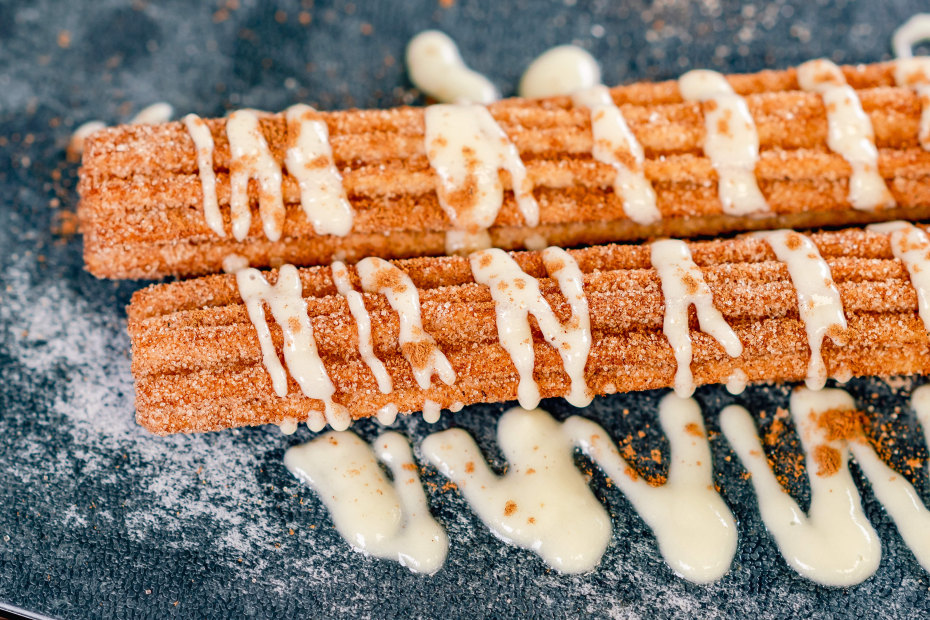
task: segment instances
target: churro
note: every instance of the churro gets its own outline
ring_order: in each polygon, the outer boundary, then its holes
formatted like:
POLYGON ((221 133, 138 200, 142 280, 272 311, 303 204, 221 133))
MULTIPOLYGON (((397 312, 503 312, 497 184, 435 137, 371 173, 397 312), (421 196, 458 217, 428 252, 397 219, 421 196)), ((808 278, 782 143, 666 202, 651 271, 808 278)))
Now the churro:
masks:
POLYGON ((711 72, 690 72, 677 81, 589 89, 571 96, 506 100, 486 105, 438 105, 421 108, 319 112, 300 105, 275 116, 240 110, 227 119, 186 118, 184 122, 106 129, 88 138, 81 175, 79 208, 88 270, 101 277, 154 277, 218 272, 225 256, 236 252, 256 267, 327 264, 335 259, 353 262, 370 255, 391 258, 460 253, 491 246, 509 249, 580 245, 666 236, 714 235, 725 231, 851 225, 898 218, 930 218, 930 165, 926 58, 842 68, 820 60, 793 69, 723 77, 711 72))
POLYGON ((395 261, 368 260, 355 267, 342 265, 263 272, 252 270, 152 286, 136 292, 128 312, 139 423, 156 433, 209 431, 236 426, 309 420, 313 428, 345 425, 351 419, 440 407, 457 409, 465 404, 514 400, 530 406, 541 397, 565 396, 582 406, 596 394, 672 387, 686 395, 697 385, 732 382, 734 375, 750 382, 803 380, 819 385, 828 377, 930 373, 928 283, 930 241, 924 228, 901 222, 876 227, 804 235, 791 231, 752 234, 733 239, 687 243, 675 241, 508 254, 492 248, 463 257, 430 257, 395 261))

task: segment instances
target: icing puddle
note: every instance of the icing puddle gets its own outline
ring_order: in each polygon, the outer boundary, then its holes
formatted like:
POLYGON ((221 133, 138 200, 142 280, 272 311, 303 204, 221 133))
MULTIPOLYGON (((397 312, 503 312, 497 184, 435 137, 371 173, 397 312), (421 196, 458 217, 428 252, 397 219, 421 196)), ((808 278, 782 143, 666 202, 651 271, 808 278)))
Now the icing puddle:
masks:
MULTIPOLYGON (((727 574, 738 546, 735 519, 713 484, 713 461, 698 403, 669 393, 659 404, 659 421, 671 447, 666 482, 657 487, 636 474, 606 431, 593 421, 575 415, 560 423, 544 410, 510 409, 498 422, 497 439, 508 465, 504 475, 495 475, 472 437, 460 428, 429 434, 420 445, 423 459, 454 483, 472 510, 497 538, 508 544, 533 551, 550 566, 563 573, 582 573, 596 568, 611 541, 612 525, 604 505, 596 498, 573 458, 577 449, 598 466, 653 531, 663 558, 677 575, 696 584, 715 581, 727 574)), ((881 543, 862 509, 860 494, 848 469, 849 457, 854 457, 874 492, 921 565, 930 572, 930 514, 912 485, 880 458, 861 430, 861 417, 850 394, 837 388, 815 392, 801 387, 791 395, 790 414, 799 437, 811 490, 810 510, 803 512, 774 475, 752 416, 744 408, 733 404, 719 413, 723 434, 751 478, 763 522, 789 566, 808 579, 827 586, 848 586, 860 583, 875 573, 881 558, 881 543)), ((370 446, 349 431, 327 433, 308 443, 287 450, 285 465, 321 495, 339 532, 356 550, 397 560, 415 572, 433 573, 441 567, 449 542, 443 529, 431 516, 407 439, 395 432, 384 433, 370 446), (393 482, 380 470, 378 459, 392 471, 393 482)), ((930 385, 915 390, 911 404, 930 448, 930 385)))

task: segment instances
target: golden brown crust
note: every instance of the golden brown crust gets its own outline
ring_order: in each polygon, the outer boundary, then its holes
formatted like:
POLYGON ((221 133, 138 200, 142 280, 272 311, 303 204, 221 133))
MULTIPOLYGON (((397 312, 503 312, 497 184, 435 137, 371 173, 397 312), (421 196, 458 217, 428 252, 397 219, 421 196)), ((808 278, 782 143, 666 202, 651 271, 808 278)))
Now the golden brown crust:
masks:
MULTIPOLYGON (((761 152, 755 175, 774 215, 763 220, 724 216, 717 194, 716 173, 701 149, 705 134, 701 104, 681 102, 676 82, 633 84, 612 89, 613 96, 646 153, 644 172, 655 187, 662 221, 655 226, 638 226, 626 218, 621 198, 612 192, 613 168, 590 157, 592 143, 589 114, 563 97, 541 100, 508 99, 488 107, 520 152, 540 205, 540 227, 526 227, 510 191, 490 233, 499 247, 521 249, 528 238, 543 236, 552 244, 565 245, 639 239, 662 235, 692 236, 763 227, 859 223, 889 215, 857 213, 848 202, 849 164, 828 149, 826 112, 819 96, 798 91, 794 70, 728 77, 737 91, 745 95, 759 134, 761 152)), ((285 173, 283 189, 287 210, 282 241, 270 244, 262 235, 259 217, 253 217, 250 235, 241 243, 217 237, 205 224, 194 146, 183 123, 117 127, 93 135, 86 148, 80 183, 80 211, 88 268, 99 277, 129 277, 200 274, 218 271, 223 257, 233 251, 257 266, 269 266, 275 255, 295 264, 325 264, 337 256, 353 260, 372 254, 394 258, 445 253, 444 232, 451 226, 436 197, 436 180, 423 151, 423 108, 319 113, 329 128, 334 157, 356 216, 352 233, 345 237, 317 236, 300 209, 296 181, 285 173)), ((863 107, 872 120, 879 152, 879 169, 901 210, 896 216, 924 217, 930 209, 930 154, 920 148, 917 137, 921 106, 913 91, 893 87, 891 64, 843 68, 851 85, 859 89, 863 107)), ((216 146, 214 158, 219 200, 229 232, 229 148, 223 118, 208 121, 216 146)), ((262 130, 277 161, 282 164, 289 136, 282 114, 261 119, 262 130)), ((252 187, 253 211, 257 213, 257 188, 252 187)))
MULTIPOLYGON (((305 420, 310 410, 322 410, 322 403, 302 396, 292 380, 287 398, 276 397, 262 363, 257 337, 237 293, 234 276, 224 275, 150 287, 135 293, 129 312, 139 422, 156 433, 205 431, 250 424, 277 423, 288 417, 305 420)), ((432 335, 457 372, 457 381, 450 387, 436 380, 426 392, 418 387, 398 344, 398 318, 382 295, 364 294, 365 304, 371 314, 373 350, 384 363, 394 382, 394 392, 384 396, 358 353, 356 327, 345 302, 335 291, 328 267, 299 270, 319 351, 336 388, 335 400, 347 406, 354 418, 370 416, 387 403, 395 403, 401 411, 418 411, 427 397, 447 408, 455 403, 497 402, 515 399, 518 378, 515 368, 497 338, 494 304, 486 287, 474 283, 466 258, 445 257, 412 259, 395 263, 419 287, 424 329, 432 335)), ((745 237, 691 244, 692 253, 714 295, 715 303, 743 342, 744 354, 731 360, 714 339, 699 331, 692 315, 693 371, 696 384, 723 383, 737 367, 752 381, 800 380, 806 376, 809 353, 805 328, 798 315, 796 295, 787 271, 763 241, 745 237)), ((849 325, 842 348, 826 339, 823 352, 830 375, 881 375, 930 372, 929 338, 917 314, 917 297, 904 266, 892 257, 888 236, 852 229, 812 235, 839 288, 849 325)), ((613 245, 571 251, 582 272, 590 308, 593 343, 585 374, 589 386, 595 393, 652 389, 672 386, 676 366, 673 353, 662 331, 664 307, 660 283, 650 267, 648 245, 613 245)), ((534 328, 535 378, 544 397, 564 395, 570 387, 559 356, 534 328)), ((542 292, 562 321, 571 313, 555 282, 547 278, 539 253, 527 252, 513 255, 525 271, 540 279, 542 292)), ((282 341, 280 329, 272 323, 271 332, 280 354, 282 341)), ((357 274, 350 268, 350 276, 358 286, 357 274)))

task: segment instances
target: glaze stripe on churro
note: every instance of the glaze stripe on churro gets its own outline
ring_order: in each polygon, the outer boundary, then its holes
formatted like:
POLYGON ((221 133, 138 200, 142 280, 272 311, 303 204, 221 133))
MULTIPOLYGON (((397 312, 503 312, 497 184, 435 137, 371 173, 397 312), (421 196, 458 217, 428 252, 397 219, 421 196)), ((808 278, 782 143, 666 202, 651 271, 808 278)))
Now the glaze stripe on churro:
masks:
MULTIPOLYGON (((805 235, 791 231, 727 240, 681 244, 667 258, 663 243, 507 254, 482 250, 470 256, 370 262, 359 275, 354 267, 336 267, 362 294, 369 321, 370 348, 390 377, 391 388, 385 393, 359 347, 359 328, 348 302, 339 292, 328 267, 286 271, 284 278, 298 277, 310 326, 273 312, 267 327, 276 352, 291 372, 285 397, 278 396, 263 360, 261 322, 252 323, 232 274, 150 287, 136 293, 129 311, 139 421, 154 432, 203 431, 233 426, 310 419, 315 428, 324 424, 327 397, 353 418, 448 407, 471 403, 572 395, 581 404, 593 394, 672 387, 686 394, 696 385, 727 382, 739 370, 750 381, 806 379, 820 385, 824 378, 930 372, 927 330, 919 311, 927 292, 925 279, 908 275, 930 269, 930 261, 906 241, 929 245, 924 229, 900 222, 893 231, 854 229, 805 235), (302 346, 302 354, 319 360, 335 392, 309 398, 291 368, 284 346, 301 334, 310 334, 315 346, 302 346), (700 310, 685 323, 682 310, 693 302, 700 310), (529 325, 533 352, 525 347, 525 326, 529 325), (682 346, 691 348, 690 360, 675 353, 682 346)), ((269 272, 261 276, 275 288, 283 273, 269 272)))
POLYGON ((930 209, 930 152, 925 151, 924 65, 882 64, 841 68, 822 60, 792 70, 726 77, 710 72, 691 72, 677 82, 632 85, 540 100, 513 99, 487 105, 450 105, 370 111, 316 112, 304 105, 267 117, 244 109, 225 120, 194 119, 157 126, 125 126, 102 131, 89 140, 82 169, 80 210, 88 268, 101 277, 144 277, 217 271, 223 256, 235 251, 257 266, 269 266, 274 256, 298 264, 320 264, 372 255, 396 257, 470 251, 491 245, 507 249, 636 239, 646 236, 707 234, 761 227, 790 227, 924 217, 930 209))

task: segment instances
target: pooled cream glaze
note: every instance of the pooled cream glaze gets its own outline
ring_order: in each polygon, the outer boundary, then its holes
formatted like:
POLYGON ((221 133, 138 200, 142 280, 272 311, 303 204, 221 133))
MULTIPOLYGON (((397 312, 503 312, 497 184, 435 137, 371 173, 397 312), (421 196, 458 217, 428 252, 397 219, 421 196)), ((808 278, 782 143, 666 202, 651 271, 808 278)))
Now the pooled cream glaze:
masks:
POLYGON ((317 492, 329 511, 337 530, 352 547, 367 554, 397 561, 414 572, 432 574, 442 567, 448 552, 449 541, 445 531, 430 514, 414 460, 407 440, 396 432, 385 432, 374 441, 374 450, 352 432, 329 432, 308 443, 288 449, 284 458, 285 464, 294 475, 308 484, 317 492), (393 475, 393 482, 388 480, 378 463, 378 459, 386 465, 393 475))
POLYGON ((373 257, 368 257, 359 262, 356 267, 364 291, 383 295, 399 317, 399 343, 402 354, 410 362, 414 377, 419 387, 425 390, 429 388, 434 373, 447 385, 454 384, 456 377, 454 370, 446 357, 438 347, 433 337, 423 330, 419 295, 416 287, 407 274, 385 260, 373 257), (424 355, 418 354, 414 357, 411 353, 427 348, 429 353, 424 355))
POLYGON ((690 366, 692 358, 692 344, 688 316, 689 307, 694 304, 701 330, 714 338, 732 358, 742 354, 742 343, 714 304, 711 291, 704 279, 701 271, 694 262, 688 245, 681 240, 667 239, 650 243, 652 268, 659 274, 665 306, 663 332, 673 350, 677 364, 674 385, 675 393, 682 397, 690 396, 694 391, 695 387, 690 366))
POLYGON ((586 406, 593 398, 585 382, 584 371, 591 343, 590 318, 587 300, 583 288, 583 277, 573 257, 560 248, 550 247, 543 251, 541 257, 550 276, 556 280, 572 311, 570 319, 565 323, 561 323, 540 290, 538 280, 525 273, 509 254, 499 249, 490 249, 474 253, 469 258, 475 282, 488 286, 495 305, 497 329, 500 343, 509 355, 519 375, 518 400, 525 409, 533 409, 540 401, 539 389, 533 377, 535 357, 528 314, 533 315, 545 340, 558 352, 571 383, 570 393, 565 398, 575 406, 586 406))
POLYGON ((732 404, 720 413, 720 423, 724 434, 751 476, 762 518, 788 564, 801 575, 818 583, 833 586, 851 586, 862 582, 874 573, 880 561, 881 547, 877 534, 863 512, 860 497, 848 468, 847 442, 841 439, 829 439, 825 430, 817 424, 818 415, 828 411, 854 409, 856 404, 847 393, 841 390, 831 389, 814 392, 799 387, 791 396, 791 415, 801 440, 811 492, 810 510, 805 514, 777 480, 768 464, 751 415, 742 407, 732 404), (825 472, 815 457, 817 449, 827 451, 838 460, 836 471, 825 472))
POLYGON ((536 226, 539 221, 539 208, 518 151, 484 106, 470 105, 440 104, 427 107, 425 111, 425 148, 430 165, 439 178, 437 193, 440 204, 455 229, 475 233, 491 228, 503 204, 503 186, 498 170, 506 170, 510 175, 515 199, 527 226, 536 226))
POLYGON ((915 226, 909 222, 897 221, 872 225, 867 227, 870 231, 889 234, 892 251, 894 256, 903 263, 909 274, 912 285, 917 295, 919 315, 928 332, 930 332, 930 238, 924 230, 915 226))
POLYGON ((799 314, 805 327, 810 353, 806 384, 812 390, 822 389, 828 377, 822 354, 822 345, 824 337, 829 335, 836 344, 844 344, 839 339, 839 332, 846 329, 847 324, 838 290, 834 282, 828 265, 821 256, 818 249, 808 237, 791 230, 778 230, 753 233, 768 244, 776 255, 777 259, 785 264, 797 293, 799 314))
POLYGON ((703 423, 701 409, 693 399, 683 399, 670 393, 661 400, 659 414, 660 423, 670 443, 670 456, 667 482, 656 488, 636 475, 603 428, 585 418, 573 417, 564 422, 564 430, 581 450, 597 464, 630 501, 636 511, 653 531, 664 559, 679 576, 696 583, 708 583, 721 578, 729 569, 737 548, 737 527, 731 512, 714 487, 712 458, 703 423))
POLYGON ((276 394, 283 399, 287 394, 287 375, 277 355, 265 315, 264 304, 268 305, 282 332, 284 341, 283 352, 288 371, 308 398, 321 400, 324 404, 325 417, 312 410, 306 423, 314 431, 321 430, 328 422, 334 430, 344 430, 350 425, 351 418, 346 408, 332 400, 335 389, 317 350, 305 300, 302 295, 302 285, 296 268, 290 264, 280 267, 277 283, 272 287, 258 270, 250 268, 237 271, 236 276, 239 293, 245 305, 259 341, 265 367, 271 379, 276 394))
POLYGON ((930 39, 930 14, 924 13, 914 15, 894 31, 892 38, 892 46, 894 53, 897 58, 904 59, 913 57, 913 48, 916 44, 930 39))
POLYGON ((326 235, 344 236, 352 230, 353 212, 343 187, 342 178, 334 162, 326 123, 318 118, 314 109, 304 104, 298 104, 288 108, 285 112, 289 144, 285 157, 285 164, 290 175, 297 180, 300 191, 300 200, 303 211, 317 234, 326 235))
POLYGON ((532 61, 525 71, 519 83, 518 96, 530 98, 539 98, 570 94, 579 90, 593 87, 601 83, 601 72, 599 64, 586 50, 573 45, 564 45, 551 48, 532 61))
POLYGON ((804 63, 797 69, 797 79, 802 90, 819 94, 826 109, 828 125, 828 145, 831 150, 844 158, 853 169, 849 184, 849 201, 856 210, 871 210, 893 206, 894 200, 878 170, 878 153, 875 143, 873 127, 869 118, 864 111, 856 91, 847 84, 845 77, 837 65, 825 58, 804 63))
POLYGON ((345 298, 352 316, 356 323, 358 340, 358 350, 364 362, 371 371, 375 378, 380 392, 386 394, 391 393, 393 386, 391 378, 384 365, 374 353, 371 335, 371 319, 360 293, 354 290, 345 264, 339 261, 334 261, 331 267, 332 278, 339 294, 345 298))
POLYGON ((219 208, 216 189, 216 178, 214 168, 214 141, 210 130, 205 121, 195 114, 189 114, 182 119, 196 148, 199 175, 203 197, 202 201, 205 220, 209 228, 220 237, 226 237, 222 215, 219 208))
POLYGON ((425 94, 443 103, 474 103, 487 104, 499 99, 500 95, 495 86, 483 75, 466 66, 454 41, 444 33, 434 30, 427 30, 416 35, 408 44, 406 52, 406 60, 408 75, 415 86, 425 94))
POLYGON ((920 100, 922 110, 918 133, 918 138, 923 149, 930 150, 930 57, 901 57, 895 64, 895 79, 896 85, 914 90, 920 100))
POLYGON ((613 101, 607 88, 603 84, 574 92, 572 96, 573 105, 590 109, 593 142, 592 155, 594 159, 613 167, 616 172, 613 186, 615 194, 622 198, 625 215, 631 220, 640 224, 651 224, 661 219, 661 213, 657 210, 655 191, 643 173, 644 153, 642 147, 633 135, 620 110, 613 101), (633 159, 633 166, 628 166, 619 154, 626 154, 633 159))
POLYGON ((508 463, 507 472, 500 477, 493 473, 471 436, 462 429, 456 428, 429 435, 420 446, 424 457, 456 485, 472 509, 497 537, 510 544, 534 551, 548 564, 563 573, 582 573, 595 567, 609 544, 612 528, 608 513, 590 490, 580 471, 575 467, 572 441, 563 431, 561 425, 544 411, 514 408, 502 415, 498 423, 498 443, 508 463))
POLYGON ((231 154, 230 173, 230 207, 233 235, 237 241, 245 240, 251 224, 251 212, 248 190, 249 180, 254 179, 259 183, 259 211, 265 236, 272 242, 280 239, 285 214, 282 193, 282 171, 270 150, 260 128, 258 115, 248 110, 238 110, 230 114, 226 122, 226 130, 231 154))
POLYGON ((770 208, 760 190, 755 175, 755 168, 759 158, 759 140, 755 124, 743 97, 735 93, 723 74, 707 70, 694 70, 683 75, 678 82, 680 93, 685 100, 712 104, 703 107, 706 136, 703 149, 718 175, 718 194, 725 214, 741 216, 770 212, 770 208))

